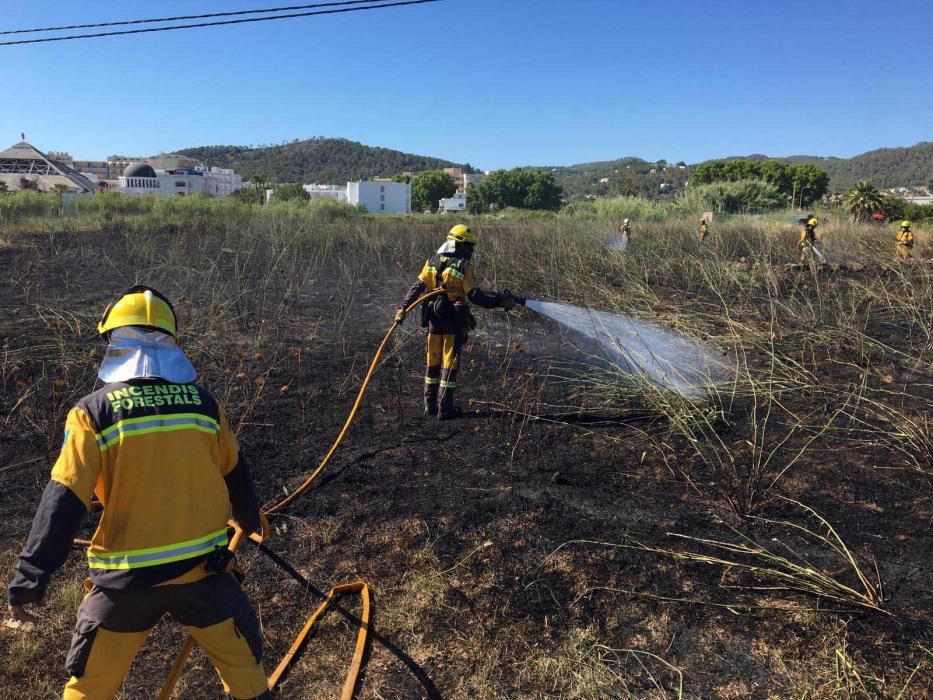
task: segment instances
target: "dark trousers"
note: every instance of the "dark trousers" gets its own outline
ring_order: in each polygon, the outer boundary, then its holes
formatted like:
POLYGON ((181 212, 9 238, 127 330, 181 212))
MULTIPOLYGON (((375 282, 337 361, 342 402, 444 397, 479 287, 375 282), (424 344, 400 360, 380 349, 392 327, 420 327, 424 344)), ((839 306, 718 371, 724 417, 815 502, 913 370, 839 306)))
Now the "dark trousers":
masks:
POLYGON ((115 590, 94 586, 85 597, 78 611, 76 627, 66 662, 66 669, 71 676, 63 695, 64 700, 92 699, 101 700, 111 698, 117 693, 136 654, 145 641, 152 627, 167 613, 177 620, 194 638, 218 671, 226 692, 238 699, 269 697, 267 681, 261 664, 262 637, 254 610, 234 577, 229 575, 210 575, 191 583, 115 590))

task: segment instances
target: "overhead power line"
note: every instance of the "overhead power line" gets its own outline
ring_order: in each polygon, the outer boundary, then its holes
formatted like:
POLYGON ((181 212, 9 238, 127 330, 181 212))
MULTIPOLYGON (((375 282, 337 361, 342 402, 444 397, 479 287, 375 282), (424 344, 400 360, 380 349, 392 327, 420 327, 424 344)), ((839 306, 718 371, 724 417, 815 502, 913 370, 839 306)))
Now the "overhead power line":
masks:
POLYGON ((174 22, 188 20, 247 15, 252 14, 269 14, 279 12, 288 12, 326 7, 371 4, 379 0, 348 0, 341 2, 326 2, 261 9, 223 12, 216 13, 169 17, 105 22, 86 24, 78 24, 38 28, 0 31, 0 35, 9 35, 31 33, 38 33, 78 29, 133 25, 152 23, 174 22))
MULTIPOLYGON (((206 27, 241 24, 322 15, 336 14, 440 2, 442 0, 402 0, 395 2, 385 2, 378 4, 311 11, 292 14, 278 15, 211 22, 205 22, 150 28, 93 33, 0 42, 0 46, 7 46, 44 43, 114 36, 139 34, 206 27)), ((342 5, 349 4, 350 3, 333 3, 342 5)))

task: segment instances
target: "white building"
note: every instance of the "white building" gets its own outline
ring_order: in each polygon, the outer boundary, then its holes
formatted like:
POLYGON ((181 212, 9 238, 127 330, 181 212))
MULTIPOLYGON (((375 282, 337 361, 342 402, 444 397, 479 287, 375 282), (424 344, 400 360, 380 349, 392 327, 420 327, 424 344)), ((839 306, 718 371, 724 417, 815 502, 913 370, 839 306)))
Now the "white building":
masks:
POLYGON ((486 175, 482 173, 464 173, 462 177, 462 188, 465 192, 471 185, 478 184, 485 179, 486 175))
POLYGON ((459 191, 449 198, 443 198, 439 200, 439 211, 442 213, 451 213, 462 212, 466 210, 466 192, 459 191))
POLYGON ((339 202, 347 202, 348 198, 348 187, 340 187, 333 185, 307 184, 303 186, 306 192, 308 192, 310 200, 325 198, 331 198, 339 202))
POLYGON ((214 167, 210 167, 209 169, 200 171, 204 180, 204 191, 216 198, 225 198, 243 186, 242 177, 235 173, 233 169, 214 167))
POLYGON ((347 183, 347 202, 352 205, 365 207, 366 211, 373 213, 383 213, 387 212, 402 213, 411 213, 411 186, 407 183, 358 181, 347 183))
POLYGON ((130 195, 186 196, 200 192, 219 199, 223 199, 242 186, 242 177, 230 169, 212 167, 208 169, 178 169, 159 172, 143 161, 129 164, 119 179, 117 191, 123 194, 130 195))

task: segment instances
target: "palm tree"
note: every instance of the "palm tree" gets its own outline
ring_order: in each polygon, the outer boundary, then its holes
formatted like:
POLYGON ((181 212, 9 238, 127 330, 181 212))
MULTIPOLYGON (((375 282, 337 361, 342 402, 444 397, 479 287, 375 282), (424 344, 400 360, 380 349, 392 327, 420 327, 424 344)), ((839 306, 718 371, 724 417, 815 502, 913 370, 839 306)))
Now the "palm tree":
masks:
POLYGON ((853 221, 857 222, 870 220, 873 213, 882 211, 882 201, 880 192, 875 188, 869 180, 860 180, 843 198, 843 205, 853 221))
POLYGON ((264 204, 265 187, 267 180, 263 174, 259 173, 251 177, 250 181, 255 187, 259 204, 264 204))

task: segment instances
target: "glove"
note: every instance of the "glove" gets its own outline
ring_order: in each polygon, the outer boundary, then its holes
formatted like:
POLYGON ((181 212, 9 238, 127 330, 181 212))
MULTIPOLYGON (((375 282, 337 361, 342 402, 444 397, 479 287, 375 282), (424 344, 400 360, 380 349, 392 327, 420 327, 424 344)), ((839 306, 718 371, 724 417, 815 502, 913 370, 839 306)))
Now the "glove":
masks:
POLYGON ((517 298, 513 296, 511 292, 507 289, 502 291, 499 296, 499 306, 505 310, 508 311, 512 310, 518 302, 517 298))
POLYGON ((404 309, 399 308, 396 313, 394 318, 394 322, 400 325, 403 323, 406 317, 406 313, 404 309))

